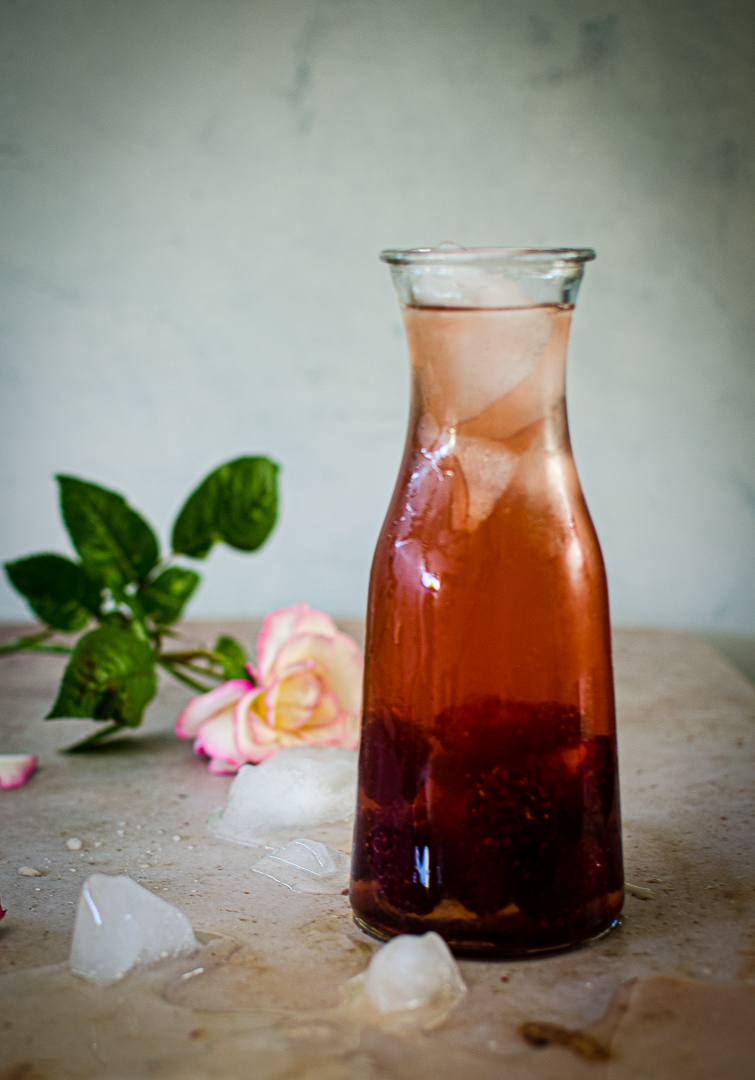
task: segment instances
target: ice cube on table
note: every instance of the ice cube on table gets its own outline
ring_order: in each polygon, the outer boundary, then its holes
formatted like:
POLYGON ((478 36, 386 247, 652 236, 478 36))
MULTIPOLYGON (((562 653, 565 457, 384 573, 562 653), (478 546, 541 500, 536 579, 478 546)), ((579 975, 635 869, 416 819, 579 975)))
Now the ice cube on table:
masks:
POLYGON ((305 893, 338 894, 349 884, 350 860, 348 856, 317 841, 304 838, 298 838, 270 853, 254 866, 253 870, 285 885, 295 891, 305 893))
POLYGON ((435 931, 421 935, 402 935, 392 939, 372 957, 364 982, 364 992, 381 1013, 389 1013, 418 1009, 425 1006, 436 1006, 448 1011, 459 1002, 467 991, 455 960, 445 941, 435 931))
POLYGON ((352 818, 355 810, 357 778, 357 752, 333 747, 297 747, 280 751, 260 764, 242 766, 230 788, 225 808, 212 822, 214 831, 221 836, 251 844, 281 843, 311 831, 311 826, 322 826, 352 818))
POLYGON ((72 971, 103 984, 114 982, 136 965, 190 953, 199 948, 190 923, 180 910, 124 875, 115 876, 94 874, 85 883, 81 892, 75 921, 70 961, 72 971))

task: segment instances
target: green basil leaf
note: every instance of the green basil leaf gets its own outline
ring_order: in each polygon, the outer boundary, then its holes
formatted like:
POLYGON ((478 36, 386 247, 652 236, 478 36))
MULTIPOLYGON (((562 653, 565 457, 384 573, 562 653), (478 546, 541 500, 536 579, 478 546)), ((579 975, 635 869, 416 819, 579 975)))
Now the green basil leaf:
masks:
POLYGON ((132 634, 132 622, 120 610, 113 610, 101 615, 98 620, 101 625, 110 625, 126 630, 132 634))
POLYGON ((155 694, 157 686, 154 668, 154 653, 148 644, 140 641, 127 630, 111 624, 102 626, 82 636, 65 670, 57 698, 47 718, 86 718, 98 720, 110 720, 131 727, 139 726, 146 706, 155 694))
POLYGON ((264 543, 274 526, 277 514, 277 465, 265 457, 242 457, 221 466, 208 475, 189 497, 178 516, 173 529, 172 541, 173 551, 199 559, 204 559, 215 542, 223 541, 233 548, 244 551, 254 551, 264 543))
POLYGON ((245 666, 249 659, 242 645, 233 637, 224 635, 219 637, 214 646, 213 651, 219 655, 226 679, 251 678, 245 666))
POLYGON ((98 612, 102 598, 98 588, 85 572, 82 566, 63 556, 52 553, 43 553, 5 564, 5 571, 13 587, 23 595, 34 613, 51 628, 62 631, 78 631, 85 627, 93 614, 98 612))
POLYGON ((117 493, 71 476, 58 475, 63 518, 74 546, 88 570, 108 584, 117 586, 143 580, 156 565, 159 558, 158 542, 149 524, 117 493))
POLYGON ((170 567, 140 589, 137 594, 144 615, 160 625, 170 625, 179 618, 186 603, 193 593, 200 581, 200 575, 194 571, 180 567, 170 567))

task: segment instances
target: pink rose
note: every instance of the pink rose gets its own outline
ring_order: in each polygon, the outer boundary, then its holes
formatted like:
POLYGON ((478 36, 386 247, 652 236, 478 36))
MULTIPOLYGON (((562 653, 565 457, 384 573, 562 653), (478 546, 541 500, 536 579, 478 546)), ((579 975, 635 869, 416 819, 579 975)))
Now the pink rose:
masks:
POLYGON ((257 642, 257 666, 249 669, 253 680, 235 679, 191 700, 174 723, 178 737, 195 739, 195 751, 210 756, 210 773, 234 773, 244 762, 258 763, 284 747, 309 745, 357 748, 362 685, 362 657, 354 640, 338 630, 330 616, 301 603, 271 612, 265 617, 257 642))
POLYGON ((254 686, 253 682, 243 679, 233 679, 206 693, 192 698, 176 719, 174 729, 179 738, 195 738, 194 748, 197 753, 203 753, 210 757, 209 771, 216 775, 235 773, 245 761, 237 749, 234 734, 234 710, 236 705, 254 686))
POLYGON ((10 789, 22 786, 36 769, 38 762, 37 754, 1 754, 0 759, 0 789, 10 789))

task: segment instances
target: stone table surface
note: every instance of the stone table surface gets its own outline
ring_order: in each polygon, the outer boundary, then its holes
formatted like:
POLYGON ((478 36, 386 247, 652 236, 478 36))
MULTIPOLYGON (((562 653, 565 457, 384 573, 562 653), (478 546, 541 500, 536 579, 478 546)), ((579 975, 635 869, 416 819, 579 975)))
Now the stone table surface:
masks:
MULTIPOLYGON (((24 1035, 24 1046, 0 1034, 0 1079, 37 1080, 53 1076, 174 1077, 235 1076, 233 1060, 255 1061, 238 1076, 341 1078, 496 1076, 599 1076, 565 1048, 538 1050, 524 1043, 518 1029, 530 1019, 583 1028, 596 1022, 619 987, 633 977, 667 974, 735 988, 755 983, 755 860, 752 841, 755 745, 755 687, 697 636, 666 630, 616 630, 614 636, 626 877, 631 884, 620 926, 600 941, 567 953, 529 960, 459 962, 469 993, 436 1031, 406 1035, 336 1020, 343 981, 364 970, 376 944, 354 925, 346 896, 303 896, 251 871, 250 849, 215 838, 205 823, 210 812, 223 803, 231 779, 209 776, 202 760, 171 734, 172 721, 190 694, 166 678, 142 728, 96 752, 70 756, 56 752, 92 730, 88 721, 43 722, 63 666, 63 658, 22 654, 0 658, 0 752, 38 752, 40 768, 24 788, 0 793, 0 896, 8 914, 0 926, 0 999, 33 1001, 64 1018, 75 991, 44 997, 63 969, 19 974, 66 961, 80 884, 92 871, 127 875, 183 909, 196 929, 239 944, 235 958, 194 982, 192 993, 161 995, 166 1048, 171 1025, 189 1024, 180 1037, 196 1041, 196 1056, 170 1066, 134 1019, 129 1028, 134 1058, 118 1072, 124 1051, 115 1034, 108 1052, 94 1034, 82 1036, 88 1048, 55 1050, 42 1025, 24 1035), (37 868, 41 877, 18 876, 21 866, 37 868), (291 1049, 297 1038, 308 1047, 303 1057, 291 1049), (66 840, 80 838, 82 850, 69 851, 66 840), (198 1049, 205 1033, 213 1051, 198 1049)), ((251 647, 257 629, 253 621, 186 624, 187 639, 211 641, 218 629, 235 633, 251 647)), ((65 1024, 74 1043, 102 1002, 82 999, 65 1024)), ((345 620, 343 627, 361 639, 361 622, 345 620)), ((121 1020, 131 1009, 121 987, 121 1020)))

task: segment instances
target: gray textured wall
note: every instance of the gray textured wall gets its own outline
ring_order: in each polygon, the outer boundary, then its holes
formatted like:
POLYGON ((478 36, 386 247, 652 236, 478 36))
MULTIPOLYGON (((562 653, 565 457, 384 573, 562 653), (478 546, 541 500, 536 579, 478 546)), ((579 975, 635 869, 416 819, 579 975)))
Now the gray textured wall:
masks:
MULTIPOLYGON (((342 614, 362 610, 370 557, 401 454, 408 382, 396 304, 378 249, 453 239, 466 244, 595 245, 600 258, 588 268, 572 344, 569 390, 573 440, 580 471, 606 554, 615 619, 755 632, 755 364, 753 360, 755 4, 733 0, 464 0, 3 0, 0 40, 4 102, 0 143, 2 431, 0 556, 64 547, 50 475, 65 470, 123 489, 164 533, 182 496, 209 467, 240 452, 266 451, 283 463, 283 516, 274 538, 258 557, 216 552, 193 612, 244 613, 303 598, 342 614)), ((4 585, 0 616, 17 617, 24 608, 4 585)))

